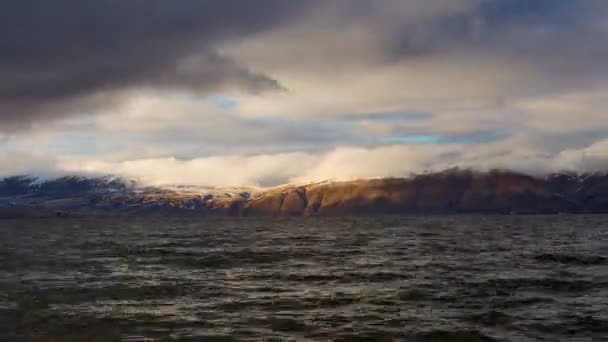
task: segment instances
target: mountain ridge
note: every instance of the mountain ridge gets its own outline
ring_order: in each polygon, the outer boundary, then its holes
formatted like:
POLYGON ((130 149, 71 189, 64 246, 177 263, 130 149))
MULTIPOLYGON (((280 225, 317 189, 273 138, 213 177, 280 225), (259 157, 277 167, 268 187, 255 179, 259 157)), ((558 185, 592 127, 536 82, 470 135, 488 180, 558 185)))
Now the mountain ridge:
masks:
POLYGON ((31 217, 89 215, 181 214, 247 216, 314 216, 319 215, 453 213, 516 213, 527 214, 572 213, 608 213, 608 173, 580 174, 564 172, 538 177, 510 171, 496 170, 487 172, 453 169, 440 172, 420 174, 405 178, 381 178, 280 185, 272 188, 236 187, 223 188, 180 185, 163 187, 159 186, 142 186, 133 181, 114 176, 96 177, 69 176, 47 180, 29 176, 13 176, 0 180, 0 217, 31 217))

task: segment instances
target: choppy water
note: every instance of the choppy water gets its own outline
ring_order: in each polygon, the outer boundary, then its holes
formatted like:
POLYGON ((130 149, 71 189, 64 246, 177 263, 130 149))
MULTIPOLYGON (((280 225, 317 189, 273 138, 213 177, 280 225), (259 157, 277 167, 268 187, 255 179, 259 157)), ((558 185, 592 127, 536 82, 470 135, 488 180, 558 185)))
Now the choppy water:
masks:
POLYGON ((73 220, 69 219, 0 221, 0 341, 127 341, 160 340, 207 341, 458 341, 608 341, 608 216, 452 216, 426 217, 254 219, 191 219, 73 220))

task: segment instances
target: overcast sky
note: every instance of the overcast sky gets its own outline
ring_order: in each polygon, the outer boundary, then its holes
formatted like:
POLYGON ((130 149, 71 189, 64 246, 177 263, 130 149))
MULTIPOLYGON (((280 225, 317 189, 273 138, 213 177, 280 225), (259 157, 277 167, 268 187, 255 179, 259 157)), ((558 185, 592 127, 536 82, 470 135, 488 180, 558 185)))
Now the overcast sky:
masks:
POLYGON ((266 185, 332 179, 396 176, 457 166, 478 169, 504 168, 538 174, 566 169, 590 172, 608 168, 608 2, 603 0, 343 0, 4 0, 0 5, 0 174, 118 174, 154 184, 266 185))

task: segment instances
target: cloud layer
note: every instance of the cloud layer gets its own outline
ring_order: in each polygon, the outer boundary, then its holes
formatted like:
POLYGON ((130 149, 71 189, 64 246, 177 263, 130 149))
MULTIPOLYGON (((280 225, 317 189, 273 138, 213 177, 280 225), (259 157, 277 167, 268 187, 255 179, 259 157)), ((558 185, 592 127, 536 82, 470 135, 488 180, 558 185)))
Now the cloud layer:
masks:
POLYGON ((407 177, 412 174, 439 171, 455 167, 470 168, 485 171, 496 169, 507 169, 539 176, 558 170, 586 173, 605 171, 608 167, 608 138, 583 149, 567 149, 553 155, 531 150, 510 151, 508 143, 489 147, 472 147, 460 144, 442 145, 433 144, 412 146, 402 145, 389 145, 370 148, 354 147, 341 147, 321 153, 296 152, 261 155, 227 155, 181 160, 174 158, 151 158, 112 162, 86 158, 64 158, 50 159, 41 155, 14 152, 1 155, 6 159, 14 158, 18 162, 0 169, 3 174, 31 174, 41 170, 47 171, 40 176, 53 177, 64 175, 81 175, 90 176, 119 175, 136 180, 142 184, 159 185, 242 186, 268 187, 288 183, 304 183, 328 180, 346 180, 381 177, 407 177))
POLYGON ((11 0, 3 3, 0 20, 0 117, 4 127, 23 124, 29 120, 46 120, 48 116, 65 115, 96 109, 122 99, 124 91, 136 88, 150 88, 162 90, 187 90, 202 92, 232 88, 255 92, 281 88, 277 81, 261 73, 253 71, 218 52, 216 48, 217 43, 242 38, 272 27, 296 15, 314 2, 266 0, 251 2, 234 1, 156 0, 59 0, 50 2, 11 0))
POLYGON ((608 121, 604 112, 608 102, 608 4, 601 0, 337 0, 333 1, 139 0, 59 0, 51 2, 8 0, 0 13, 0 162, 0 173, 119 173, 153 183, 271 185, 293 181, 393 176, 457 166, 485 169, 499 166, 538 174, 562 169, 601 170, 606 168, 608 121))

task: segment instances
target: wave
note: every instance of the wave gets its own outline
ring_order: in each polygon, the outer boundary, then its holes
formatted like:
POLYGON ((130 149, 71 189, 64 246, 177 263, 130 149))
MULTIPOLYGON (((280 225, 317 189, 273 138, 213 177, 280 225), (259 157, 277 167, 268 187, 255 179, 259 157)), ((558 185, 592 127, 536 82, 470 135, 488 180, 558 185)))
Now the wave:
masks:
POLYGON ((582 265, 597 265, 606 263, 608 260, 608 258, 601 256, 586 255, 566 254, 560 254, 549 253, 545 254, 541 254, 534 256, 534 260, 542 262, 549 262, 565 264, 582 265))

